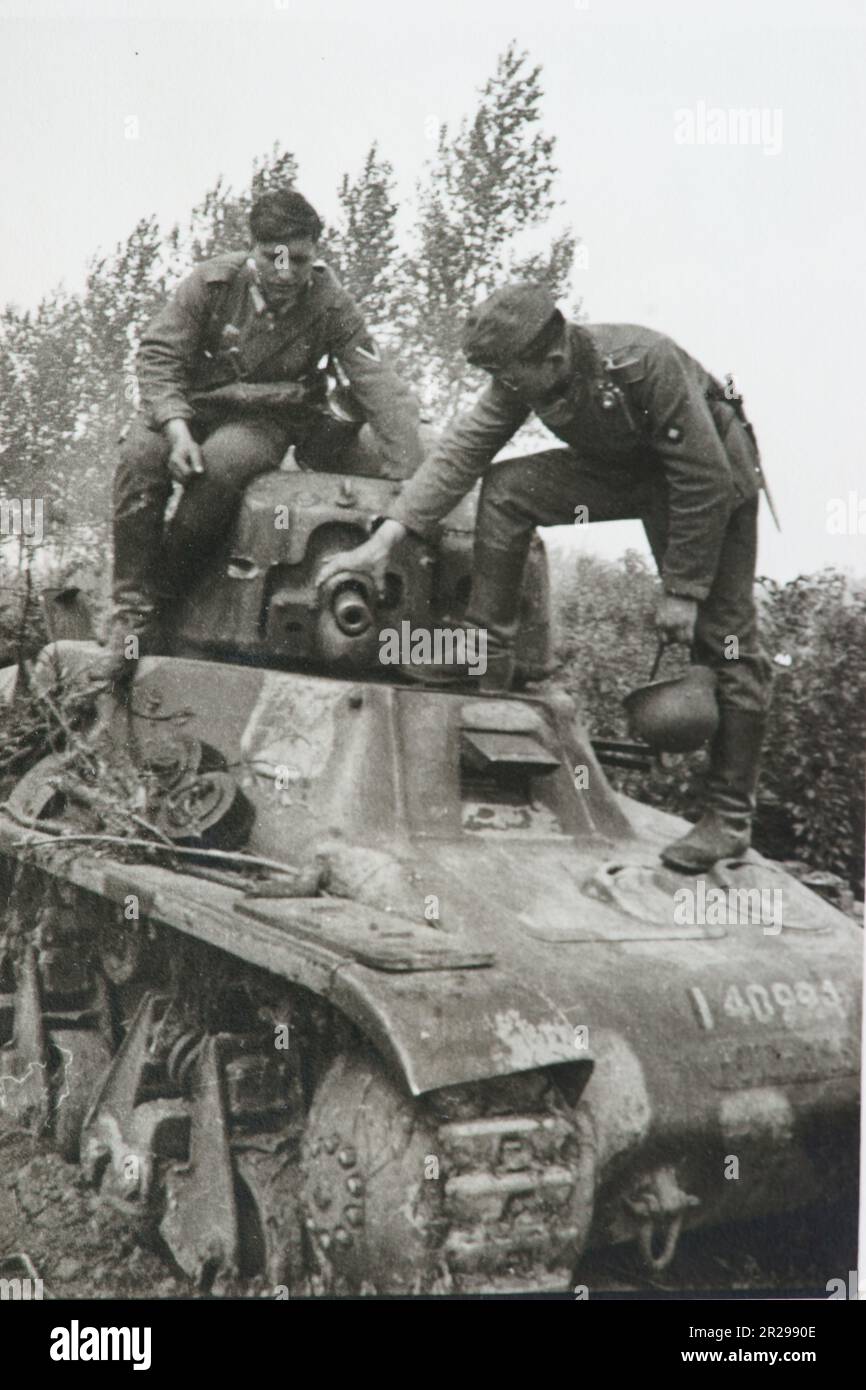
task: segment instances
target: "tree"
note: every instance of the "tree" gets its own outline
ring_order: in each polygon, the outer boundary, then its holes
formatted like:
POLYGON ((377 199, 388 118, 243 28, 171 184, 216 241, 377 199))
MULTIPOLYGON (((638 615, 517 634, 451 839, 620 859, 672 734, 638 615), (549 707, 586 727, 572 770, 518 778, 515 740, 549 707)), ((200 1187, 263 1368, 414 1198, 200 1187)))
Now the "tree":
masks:
POLYGON ((763 787, 773 793, 791 839, 791 854, 846 877, 863 896, 864 807, 863 791, 866 762, 863 734, 866 723, 866 586, 829 567, 815 575, 800 576, 784 585, 763 579, 762 619, 766 645, 777 658, 772 711, 764 757, 763 787))
POLYGON ((275 142, 270 153, 253 160, 250 188, 236 195, 221 177, 193 209, 187 229, 182 235, 176 227, 174 234, 177 259, 185 263, 183 273, 194 263, 226 251, 242 250, 249 245, 248 219, 253 201, 265 191, 294 188, 298 170, 296 157, 275 142))
POLYGON ((361 305, 370 324, 380 334, 393 341, 399 320, 403 293, 400 256, 396 231, 397 204, 394 198, 395 184, 393 165, 380 157, 375 142, 368 152, 361 174, 353 180, 344 173, 338 193, 340 216, 336 225, 327 229, 322 246, 323 254, 346 288, 361 305))
POLYGON ((529 68, 527 55, 512 42, 498 61, 495 73, 482 89, 478 108, 471 121, 464 118, 453 137, 445 124, 440 128, 436 157, 420 189, 416 249, 406 266, 412 320, 404 341, 412 360, 415 378, 438 407, 450 413, 480 378, 468 370, 460 350, 460 334, 464 317, 475 302, 507 279, 532 278, 546 282, 558 297, 565 293, 576 245, 574 234, 567 229, 554 236, 546 252, 521 257, 516 241, 521 233, 545 225, 560 204, 553 195, 555 139, 540 132, 540 67, 529 68))
MULTIPOLYGON (((477 111, 452 134, 442 126, 433 165, 419 188, 415 230, 409 247, 401 248, 397 231, 399 209, 393 168, 374 142, 358 175, 344 175, 338 191, 339 215, 323 242, 323 250, 385 344, 398 350, 400 368, 411 376, 428 404, 450 412, 477 376, 468 372, 459 349, 460 324, 473 301, 507 277, 523 274, 546 280, 558 295, 565 287, 575 245, 571 231, 559 232, 535 256, 520 255, 517 238, 529 228, 544 231, 554 209, 554 140, 540 132, 540 73, 512 43, 481 92, 477 111)), ((53 529, 51 543, 68 553, 73 535, 95 555, 108 529, 109 493, 117 436, 137 402, 135 358, 143 327, 171 289, 196 261, 248 245, 248 220, 252 199, 266 189, 294 187, 299 172, 295 156, 278 145, 253 162, 249 187, 237 193, 220 177, 193 208, 187 224, 164 231, 154 217, 142 217, 124 242, 91 258, 83 294, 51 293, 33 314, 7 309, 0 317, 0 452, 5 487, 66 502, 66 526, 53 529)))

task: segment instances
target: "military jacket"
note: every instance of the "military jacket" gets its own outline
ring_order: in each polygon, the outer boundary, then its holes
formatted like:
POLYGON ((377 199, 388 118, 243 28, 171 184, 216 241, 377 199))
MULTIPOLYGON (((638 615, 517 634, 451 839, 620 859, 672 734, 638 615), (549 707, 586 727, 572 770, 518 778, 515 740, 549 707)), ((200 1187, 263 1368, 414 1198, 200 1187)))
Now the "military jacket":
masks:
POLYGON ((253 383, 311 382, 324 358, 336 357, 362 409, 376 433, 386 459, 399 465, 404 475, 420 462, 422 451, 417 432, 418 407, 407 387, 382 361, 358 307, 327 266, 318 262, 298 301, 281 317, 268 312, 244 252, 233 252, 202 262, 185 278, 142 336, 137 365, 143 407, 152 428, 160 428, 168 419, 194 417, 193 396, 240 380, 253 383))
POLYGON ((595 349, 596 371, 576 377, 554 401, 524 399, 494 378, 468 412, 459 417, 402 492, 389 514, 411 530, 427 535, 486 470, 498 452, 533 413, 582 460, 616 471, 619 484, 633 470, 636 483, 651 469, 668 490, 669 534, 662 572, 667 592, 704 599, 712 584, 728 519, 738 502, 755 496, 761 484, 760 462, 753 437, 719 382, 668 337, 639 325, 569 325, 569 332, 589 334, 595 349))

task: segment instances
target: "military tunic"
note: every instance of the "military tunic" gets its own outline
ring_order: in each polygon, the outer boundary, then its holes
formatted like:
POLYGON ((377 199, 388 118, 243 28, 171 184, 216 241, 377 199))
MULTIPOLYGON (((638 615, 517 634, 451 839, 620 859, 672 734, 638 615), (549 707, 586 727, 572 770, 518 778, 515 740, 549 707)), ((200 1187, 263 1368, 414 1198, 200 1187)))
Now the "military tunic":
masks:
MULTIPOLYGON (((412 530, 427 535, 479 478, 484 477, 476 527, 476 556, 481 545, 487 557, 525 550, 534 526, 574 522, 576 514, 589 521, 641 518, 668 593, 699 601, 695 656, 719 669, 721 703, 763 710, 768 702, 770 667, 758 641, 753 596, 757 535, 757 499, 762 480, 755 438, 718 381, 668 337, 644 327, 627 325, 568 325, 568 333, 584 335, 594 349, 595 371, 581 372, 552 400, 526 400, 494 377, 473 406, 447 431, 438 447, 408 483, 388 514, 412 530), (533 412, 566 447, 491 464, 496 454, 533 412), (736 649, 725 640, 736 635, 736 649)), ((473 610, 466 616, 507 644, 515 623, 497 600, 493 625, 486 612, 473 610)))
POLYGON ((143 334, 137 365, 143 407, 149 427, 159 429, 171 418, 193 419, 197 410, 190 398, 239 380, 254 383, 304 382, 312 402, 323 398, 324 384, 319 365, 330 356, 336 357, 364 413, 376 433, 386 460, 397 465, 405 477, 420 461, 417 405, 404 383, 382 361, 357 305, 326 265, 317 262, 297 301, 280 317, 263 306, 245 252, 227 253, 199 265, 182 283, 143 334))
POLYGON ((399 377, 382 361, 357 305, 328 268, 318 263, 297 298, 283 311, 269 309, 245 252, 233 252, 202 263, 186 277, 143 334, 137 365, 143 407, 124 440, 114 483, 114 612, 118 631, 149 632, 166 601, 187 589, 230 522, 242 491, 257 474, 278 467, 290 444, 296 444, 301 462, 326 467, 334 462, 323 409, 327 385, 324 363, 334 357, 376 436, 386 472, 397 477, 409 476, 422 457, 416 401, 399 377), (171 419, 185 419, 202 450, 205 472, 189 478, 166 536, 163 532, 163 518, 172 483, 167 467, 170 445, 162 427, 171 419), (220 390, 245 397, 242 405, 224 403, 220 390), (293 404, 272 404, 280 395, 293 397, 293 404))

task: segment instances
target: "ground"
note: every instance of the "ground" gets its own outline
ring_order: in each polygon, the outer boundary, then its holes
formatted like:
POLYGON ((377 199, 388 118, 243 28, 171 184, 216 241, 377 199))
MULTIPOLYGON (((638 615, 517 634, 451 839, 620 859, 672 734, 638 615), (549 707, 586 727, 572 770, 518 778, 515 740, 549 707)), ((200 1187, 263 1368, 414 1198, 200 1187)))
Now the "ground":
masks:
MULTIPOLYGON (((24 1132, 0 1132, 0 1261, 12 1254, 27 1253, 48 1297, 87 1299, 150 1298, 171 1299, 197 1296, 189 1281, 173 1267, 167 1255, 141 1241, 136 1232, 81 1183, 79 1170, 24 1132)), ((664 1273, 649 1279, 636 1271, 632 1250, 625 1248, 588 1259, 579 1276, 591 1296, 616 1291, 657 1293, 709 1289, 746 1293, 750 1290, 775 1289, 824 1296, 830 1278, 847 1279, 848 1271, 856 1268, 856 1212, 835 1207, 775 1222, 760 1222, 711 1234, 697 1232, 684 1237, 672 1267, 664 1273)), ((215 1291, 259 1298, 274 1295, 258 1280, 215 1291)))

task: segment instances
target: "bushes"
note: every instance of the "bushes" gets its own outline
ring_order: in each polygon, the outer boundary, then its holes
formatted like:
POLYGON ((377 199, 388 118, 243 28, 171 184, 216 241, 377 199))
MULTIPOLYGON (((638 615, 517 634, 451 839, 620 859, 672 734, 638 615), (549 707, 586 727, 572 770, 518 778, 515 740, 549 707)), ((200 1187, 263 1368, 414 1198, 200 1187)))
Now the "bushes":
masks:
POLYGON ((790 831, 792 852, 799 858, 844 876, 863 897, 864 787, 866 716, 866 586, 830 568, 816 575, 800 576, 784 585, 762 580, 762 627, 769 650, 777 657, 774 701, 766 749, 764 781, 768 790, 778 798, 790 831))
MULTIPOLYGON (((756 845, 779 858, 795 857, 845 877, 862 898, 864 839, 864 774, 866 762, 866 586, 833 569, 780 584, 764 578, 758 590, 764 644, 775 661, 776 680, 761 781, 761 810, 756 827, 756 845)), ((658 579, 640 555, 628 551, 620 562, 610 562, 588 555, 552 560, 562 670, 556 676, 580 701, 594 737, 614 738, 627 736, 621 701, 627 691, 647 680, 657 646, 651 620, 658 579)), ((699 809, 706 756, 703 752, 672 760, 672 767, 647 774, 613 774, 618 788, 664 809, 694 817, 699 809)), ((673 674, 685 664, 684 651, 665 656, 663 673, 673 674)))

